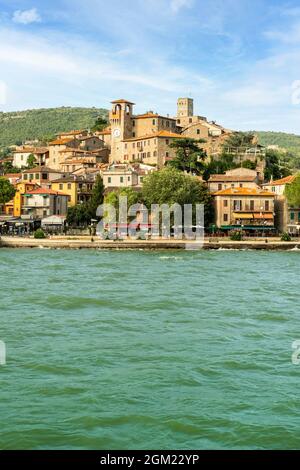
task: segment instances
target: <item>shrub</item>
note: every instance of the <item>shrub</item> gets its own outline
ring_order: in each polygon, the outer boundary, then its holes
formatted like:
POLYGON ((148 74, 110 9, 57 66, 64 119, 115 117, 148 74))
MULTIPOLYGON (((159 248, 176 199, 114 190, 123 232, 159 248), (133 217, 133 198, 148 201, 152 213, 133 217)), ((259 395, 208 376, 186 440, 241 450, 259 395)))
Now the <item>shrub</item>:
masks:
POLYGON ((230 239, 233 241, 242 241, 243 237, 243 233, 242 230, 233 230, 229 232, 230 239))
POLYGON ((283 241, 287 242, 291 241, 291 237, 289 233, 285 232, 284 232, 281 237, 281 241, 283 241))
POLYGON ((44 232, 40 227, 39 229, 37 229, 34 233, 34 238, 37 239, 42 239, 46 238, 46 236, 44 232))

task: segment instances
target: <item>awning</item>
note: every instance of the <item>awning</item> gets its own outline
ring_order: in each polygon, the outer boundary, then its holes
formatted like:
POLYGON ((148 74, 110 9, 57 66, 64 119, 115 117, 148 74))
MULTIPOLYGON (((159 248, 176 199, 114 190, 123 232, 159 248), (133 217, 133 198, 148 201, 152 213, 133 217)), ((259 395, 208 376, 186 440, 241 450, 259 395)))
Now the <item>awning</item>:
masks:
POLYGON ((273 220, 273 213, 262 213, 258 212, 246 213, 238 213, 234 212, 232 216, 236 219, 247 219, 251 220, 256 219, 262 219, 273 220))
POLYGON ((233 217, 237 219, 252 219, 254 218, 253 213, 233 213, 233 217))
POLYGON ((258 226, 253 225, 249 226, 245 225, 244 226, 238 225, 231 225, 229 226, 221 226, 220 229, 223 230, 237 230, 235 229, 242 230, 254 230, 261 231, 276 230, 276 229, 273 225, 271 226, 266 226, 256 225, 258 226))

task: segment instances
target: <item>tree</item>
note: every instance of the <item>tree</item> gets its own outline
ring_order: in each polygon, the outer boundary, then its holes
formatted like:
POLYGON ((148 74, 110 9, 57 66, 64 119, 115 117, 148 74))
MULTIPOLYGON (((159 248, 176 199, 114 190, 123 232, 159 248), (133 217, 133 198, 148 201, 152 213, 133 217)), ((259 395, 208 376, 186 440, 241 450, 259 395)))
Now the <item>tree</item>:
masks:
POLYGON ((291 174, 290 170, 287 166, 286 161, 285 163, 286 155, 278 150, 269 149, 266 153, 266 158, 265 179, 268 181, 272 179, 277 180, 275 179, 280 179, 291 174))
POLYGON ((90 218, 95 218, 96 216, 97 207, 103 203, 104 193, 104 187, 103 180, 101 176, 102 175, 98 175, 94 186, 92 191, 92 195, 90 200, 88 203, 88 209, 90 213, 90 218))
POLYGON ((199 144, 206 142, 202 139, 199 140, 188 138, 176 139, 168 146, 176 150, 176 156, 174 159, 167 163, 167 165, 179 170, 189 173, 201 174, 204 167, 203 162, 207 155, 203 148, 199 148, 199 144))
POLYGON ((4 174, 15 173, 20 173, 20 169, 13 166, 11 161, 9 160, 3 162, 3 170, 4 174))
POLYGON ((0 177, 0 205, 6 204, 8 202, 12 200, 14 196, 16 191, 13 185, 6 178, 0 177))
POLYGON ((32 154, 31 153, 28 157, 27 161, 27 165, 28 169, 30 169, 34 168, 37 164, 37 162, 35 156, 32 154))
POLYGON ((106 127, 108 126, 108 121, 104 118, 101 116, 99 116, 96 121, 94 125, 91 130, 93 131, 91 132, 101 131, 106 127))
POLYGON ((205 164, 205 167, 203 173, 203 178, 204 180, 208 180, 212 174, 223 174, 227 171, 239 167, 239 166, 234 160, 234 156, 229 154, 222 154, 219 159, 213 159, 205 164))
POLYGON ((231 134, 230 134, 223 144, 223 148, 224 150, 232 148, 234 149, 255 146, 257 143, 257 139, 254 133, 250 132, 235 132, 231 134))
POLYGON ((157 172, 153 172, 144 179, 142 193, 146 206, 150 209, 152 204, 164 204, 173 205, 174 203, 178 203, 183 207, 184 204, 204 204, 205 208, 205 221, 207 225, 210 222, 212 217, 212 198, 206 186, 196 177, 185 174, 173 168, 167 167, 162 170, 157 172))
POLYGON ((242 168, 251 169, 251 170, 255 170, 257 166, 257 162, 254 162, 248 159, 246 160, 244 160, 241 164, 242 168))
POLYGON ((300 173, 298 173, 293 182, 289 184, 286 185, 285 191, 285 195, 290 206, 295 208, 299 208, 300 206, 300 173))
POLYGON ((87 204, 78 204, 78 205, 71 207, 68 208, 68 211, 66 221, 67 222, 69 226, 76 227, 85 227, 90 224, 91 221, 90 212, 87 204))
POLYGON ((132 206, 139 203, 142 203, 142 197, 141 193, 137 192, 133 188, 130 187, 126 188, 122 188, 116 191, 109 192, 105 197, 104 202, 111 205, 116 209, 116 214, 118 219, 119 209, 119 197, 122 196, 126 196, 127 198, 127 205, 128 209, 132 206))

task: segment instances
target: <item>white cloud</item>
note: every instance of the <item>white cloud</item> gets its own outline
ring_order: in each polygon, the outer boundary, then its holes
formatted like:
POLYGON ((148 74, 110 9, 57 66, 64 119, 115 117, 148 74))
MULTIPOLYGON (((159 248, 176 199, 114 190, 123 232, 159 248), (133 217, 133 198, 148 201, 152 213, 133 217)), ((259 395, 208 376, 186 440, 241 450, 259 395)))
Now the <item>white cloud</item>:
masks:
POLYGON ((171 11, 175 14, 179 12, 179 10, 186 7, 186 8, 190 8, 193 4, 193 0, 171 0, 170 7, 171 7, 171 11))
POLYGON ((13 21, 16 23, 23 24, 25 25, 41 21, 41 17, 36 8, 31 8, 33 9, 23 10, 18 10, 14 12, 13 17, 13 21))

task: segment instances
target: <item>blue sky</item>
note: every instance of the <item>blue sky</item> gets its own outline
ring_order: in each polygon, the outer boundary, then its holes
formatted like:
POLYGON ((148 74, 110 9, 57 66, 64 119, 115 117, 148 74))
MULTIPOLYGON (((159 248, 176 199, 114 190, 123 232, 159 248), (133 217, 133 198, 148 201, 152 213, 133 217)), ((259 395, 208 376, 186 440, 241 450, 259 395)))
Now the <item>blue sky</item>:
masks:
POLYGON ((195 101, 195 111, 199 114, 218 121, 226 127, 236 129, 278 130, 300 133, 300 0, 294 0, 97 0, 0 0, 0 111, 59 106, 85 106, 108 107, 111 100, 124 97, 136 103, 136 113, 151 110, 172 115, 176 113, 176 101, 179 96, 192 96, 195 101))

